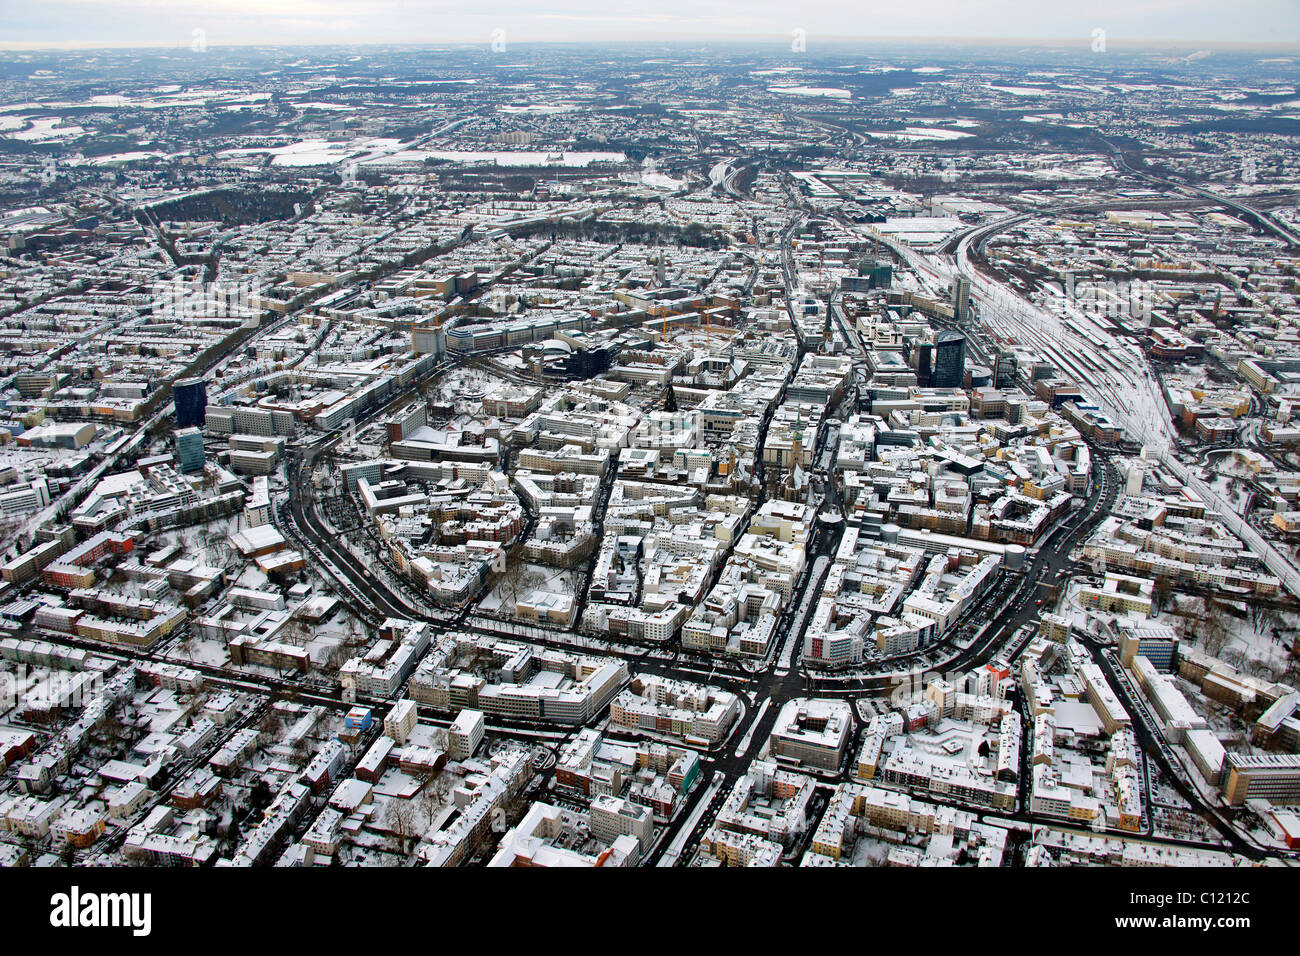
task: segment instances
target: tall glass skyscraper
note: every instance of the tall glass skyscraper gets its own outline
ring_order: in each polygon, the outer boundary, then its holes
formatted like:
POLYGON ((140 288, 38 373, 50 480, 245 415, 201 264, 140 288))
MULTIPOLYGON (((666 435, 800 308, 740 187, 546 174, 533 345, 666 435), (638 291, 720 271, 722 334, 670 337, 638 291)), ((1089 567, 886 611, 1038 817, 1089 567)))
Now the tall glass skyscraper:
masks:
POLYGON ((961 333, 946 331, 939 334, 935 342, 933 366, 930 383, 933 388, 962 388, 965 364, 965 349, 966 339, 961 333))
POLYGON ((205 380, 198 377, 176 381, 173 386, 173 398, 177 428, 203 427, 205 421, 205 413, 207 401, 205 380))
POLYGON ((202 433, 195 426, 175 431, 177 455, 182 473, 193 473, 203 471, 205 463, 205 452, 202 433))

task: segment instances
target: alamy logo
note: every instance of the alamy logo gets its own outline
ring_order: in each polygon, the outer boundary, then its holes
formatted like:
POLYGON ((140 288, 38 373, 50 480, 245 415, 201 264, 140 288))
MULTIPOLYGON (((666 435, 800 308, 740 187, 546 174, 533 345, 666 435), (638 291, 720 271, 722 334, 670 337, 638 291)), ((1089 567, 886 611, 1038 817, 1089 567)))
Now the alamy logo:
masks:
POLYGON ((143 937, 151 934, 151 893, 121 893, 81 892, 75 884, 68 893, 56 893, 51 898, 50 925, 57 928, 110 927, 126 927, 132 929, 134 937, 143 937))

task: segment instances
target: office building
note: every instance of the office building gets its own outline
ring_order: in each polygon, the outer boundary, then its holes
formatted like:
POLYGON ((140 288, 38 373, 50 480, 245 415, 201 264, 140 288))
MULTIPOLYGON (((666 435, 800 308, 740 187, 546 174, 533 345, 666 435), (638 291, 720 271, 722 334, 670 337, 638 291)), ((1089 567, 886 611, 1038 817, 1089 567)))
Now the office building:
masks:
POLYGON ((1015 353, 1010 351, 1002 351, 997 355, 994 379, 994 386, 998 389, 1004 391, 1015 389, 1018 370, 1018 359, 1015 353))
POLYGON ((836 770, 841 764, 851 735, 853 722, 850 705, 842 701, 823 699, 792 699, 783 706, 771 733, 772 752, 778 762, 787 761, 827 770, 836 770))
POLYGON ((207 403, 206 382, 200 378, 190 378, 176 381, 173 386, 173 400, 175 408, 176 425, 178 429, 194 427, 202 427, 205 423, 205 415, 207 403))
POLYGON ((449 754, 452 759, 465 760, 471 758, 483 739, 485 730, 485 720, 483 712, 466 709, 459 713, 449 729, 449 754))
POLYGON ((936 388, 961 388, 963 384, 965 365, 965 337, 959 333, 945 330, 938 335, 934 349, 934 364, 930 379, 930 386, 936 388))
POLYGON ((954 319, 959 322, 964 322, 969 318, 970 306, 970 293, 971 283, 969 278, 960 274, 955 276, 952 285, 952 302, 954 319))
POLYGON ((178 462, 183 473, 200 473, 204 470, 205 462, 205 452, 202 433, 197 427, 180 428, 175 433, 175 438, 178 462))
POLYGON ((1300 804, 1300 754, 1265 754, 1251 755, 1229 752, 1226 759, 1226 780, 1224 784, 1224 797, 1229 805, 1240 806, 1250 799, 1265 799, 1277 804, 1300 804))
POLYGON ((1140 624, 1128 624, 1121 626, 1119 644, 1120 660, 1126 666, 1130 666, 1135 657, 1145 656, 1160 673, 1169 674, 1176 670, 1179 641, 1178 635, 1171 626, 1158 622, 1144 622, 1140 624))
POLYGON ((594 798, 590 806, 590 831, 592 836, 603 843, 611 845, 621 836, 631 836, 636 839, 643 854, 650 849, 654 841, 654 822, 650 808, 607 794, 601 794, 594 798))

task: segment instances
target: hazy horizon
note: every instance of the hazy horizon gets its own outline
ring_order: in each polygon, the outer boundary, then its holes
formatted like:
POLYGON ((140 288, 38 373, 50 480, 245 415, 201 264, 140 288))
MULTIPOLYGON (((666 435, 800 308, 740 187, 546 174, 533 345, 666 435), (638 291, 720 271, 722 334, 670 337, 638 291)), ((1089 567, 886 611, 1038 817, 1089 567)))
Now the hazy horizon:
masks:
POLYGON ((157 0, 42 0, 38 4, 0 0, 0 50, 127 48, 190 49, 199 30, 206 46, 432 46, 501 43, 789 42, 794 31, 802 31, 810 50, 814 43, 892 42, 1031 43, 1089 46, 1097 30, 1105 31, 1107 46, 1154 47, 1189 44, 1210 48, 1300 49, 1300 4, 1283 0, 1245 0, 1230 6, 1206 0, 1100 0, 1085 10, 1057 8, 1029 0, 997 0, 977 5, 959 0, 917 0, 903 7, 881 3, 813 2, 792 10, 776 0, 758 0, 744 5, 718 0, 663 0, 652 15, 632 4, 594 0, 558 0, 544 7, 508 0, 491 9, 454 0, 282 0, 265 4, 252 0, 217 0, 211 3, 157 0))

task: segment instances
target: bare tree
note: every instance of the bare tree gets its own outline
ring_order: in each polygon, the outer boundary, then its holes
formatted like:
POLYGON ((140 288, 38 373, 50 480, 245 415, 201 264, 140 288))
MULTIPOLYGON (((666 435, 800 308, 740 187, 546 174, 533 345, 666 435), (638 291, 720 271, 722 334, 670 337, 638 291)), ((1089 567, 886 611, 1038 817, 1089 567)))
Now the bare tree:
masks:
POLYGON ((286 638, 289 643, 302 647, 307 643, 310 637, 310 628, 302 618, 298 617, 294 617, 286 628, 286 638))
POLYGON ((1204 614, 1200 622, 1199 630, 1203 638, 1204 646, 1207 653, 1217 656, 1223 648, 1231 634, 1224 607, 1218 600, 1211 596, 1207 596, 1204 601, 1204 614))
POLYGON ((114 708, 102 721, 98 728, 104 739, 112 748, 120 744, 129 743, 133 735, 132 729, 126 721, 119 708, 114 708))
POLYGON ((322 666, 328 672, 337 672, 340 668, 344 660, 344 654, 346 653, 342 644, 334 644, 328 650, 325 655, 322 666))
POLYGON ((417 818, 422 822, 422 830, 427 831, 433 822, 434 818, 445 802, 443 798, 445 789, 440 780, 447 775, 433 772, 426 780, 420 791, 416 801, 417 818))
POLYGON ((1156 578, 1153 587, 1153 596, 1157 609, 1163 609, 1173 589, 1172 580, 1167 576, 1162 575, 1156 578))
POLYGON ((419 826, 416 809, 411 800, 402 799, 398 798, 389 803, 384 817, 393 834, 397 836, 402 854, 407 855, 411 852, 407 842, 418 838, 425 831, 419 826))
POLYGON ((540 573, 521 560, 509 561, 502 575, 503 596, 509 597, 512 606, 518 602, 520 598, 539 585, 545 579, 540 573))
POLYGON ((274 740, 283 726, 283 722, 278 711, 273 707, 267 710, 259 725, 259 731, 264 737, 274 740))

